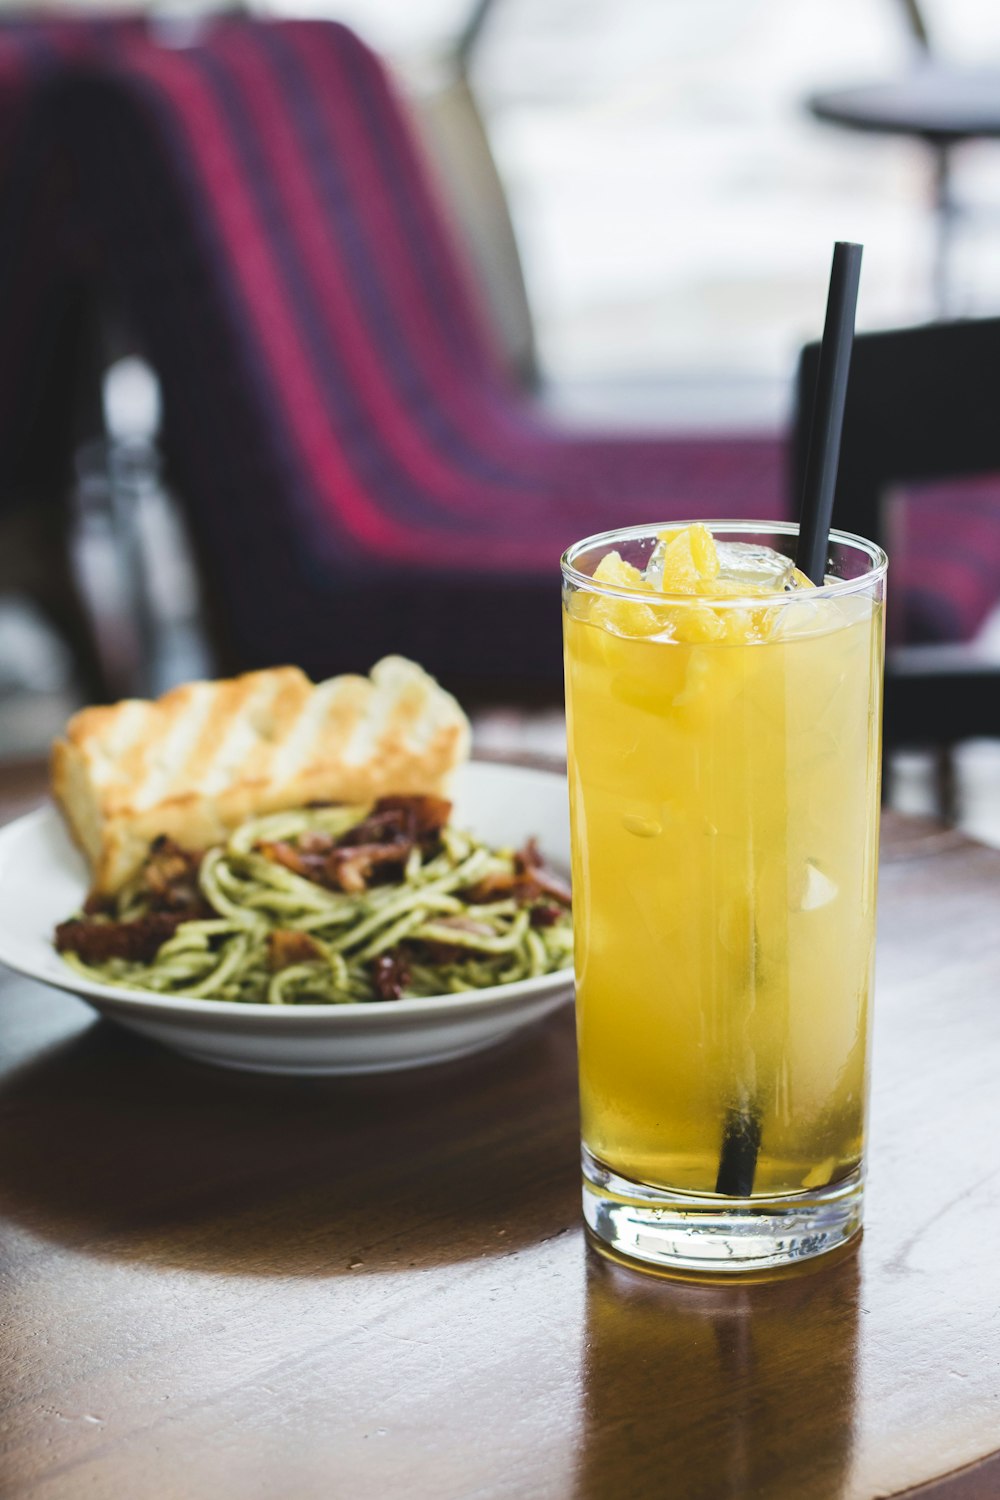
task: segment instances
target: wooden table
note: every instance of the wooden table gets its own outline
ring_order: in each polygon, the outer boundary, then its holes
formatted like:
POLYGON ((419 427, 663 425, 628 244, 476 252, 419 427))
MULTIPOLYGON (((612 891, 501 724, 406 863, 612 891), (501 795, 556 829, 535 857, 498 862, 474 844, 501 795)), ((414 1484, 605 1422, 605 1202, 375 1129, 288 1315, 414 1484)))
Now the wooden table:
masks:
POLYGON ((580 1227, 572 1015, 567 1011, 503 1048, 458 1065, 367 1081, 284 1080, 218 1071, 182 1061, 96 1019, 83 1004, 10 975, 0 981, 0 1202, 3 1218, 1 1493, 10 1500, 367 1499, 798 1500, 919 1494, 929 1500, 971 1500, 1000 1495, 1000 1171, 996 1102, 1000 1055, 1000 856, 951 833, 889 818, 885 829, 869 1223, 860 1250, 810 1273, 761 1285, 695 1285, 657 1280, 609 1266, 586 1249, 580 1227))

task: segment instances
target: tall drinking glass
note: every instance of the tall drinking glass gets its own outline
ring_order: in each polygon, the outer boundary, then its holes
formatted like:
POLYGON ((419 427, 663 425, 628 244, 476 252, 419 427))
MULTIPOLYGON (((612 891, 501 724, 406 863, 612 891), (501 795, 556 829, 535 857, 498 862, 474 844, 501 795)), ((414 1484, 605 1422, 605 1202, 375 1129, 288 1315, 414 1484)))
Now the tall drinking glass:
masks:
POLYGON ((725 561, 711 596, 666 592, 655 576, 665 528, 639 527, 584 539, 563 556, 563 583, 585 1218, 598 1249, 629 1261, 678 1271, 741 1272, 766 1269, 824 1253, 861 1229, 878 841, 885 556, 877 546, 834 531, 825 586, 797 588, 788 581, 798 528, 785 523, 706 523, 725 561))

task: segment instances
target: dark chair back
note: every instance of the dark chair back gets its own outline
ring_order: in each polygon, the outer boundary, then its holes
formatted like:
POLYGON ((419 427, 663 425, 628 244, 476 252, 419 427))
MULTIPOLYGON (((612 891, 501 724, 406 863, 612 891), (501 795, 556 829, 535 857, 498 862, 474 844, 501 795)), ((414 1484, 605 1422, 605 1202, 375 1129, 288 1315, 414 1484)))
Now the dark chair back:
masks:
MULTIPOLYGON (((889 595, 893 596, 893 544, 899 518, 889 500, 902 486, 936 481, 932 495, 899 501, 906 532, 906 590, 914 612, 907 638, 891 645, 887 665, 885 730, 887 743, 948 743, 978 735, 1000 735, 1000 666, 991 663, 966 639, 1000 597, 1000 477, 1000 455, 1000 318, 929 325, 857 337, 853 354, 835 507, 836 526, 879 541, 890 554, 889 595), (914 620, 923 624, 924 643, 913 644, 914 620), (982 480, 971 497, 967 485, 943 481, 982 480)), ((818 344, 804 349, 799 365, 793 445, 795 495, 801 492, 818 364, 818 344)))

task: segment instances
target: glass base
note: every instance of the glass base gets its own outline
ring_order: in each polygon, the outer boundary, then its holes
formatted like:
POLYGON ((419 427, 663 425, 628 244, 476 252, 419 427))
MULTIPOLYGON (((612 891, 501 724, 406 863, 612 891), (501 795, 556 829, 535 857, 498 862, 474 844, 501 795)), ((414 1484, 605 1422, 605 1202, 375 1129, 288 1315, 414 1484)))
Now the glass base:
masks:
POLYGON ((620 1177, 583 1148, 583 1215, 597 1249, 637 1266, 688 1274, 729 1275, 776 1270, 819 1256, 848 1243, 861 1229, 864 1185, 861 1168, 831 1186, 780 1197, 728 1198, 705 1194, 686 1194, 655 1188, 620 1177))

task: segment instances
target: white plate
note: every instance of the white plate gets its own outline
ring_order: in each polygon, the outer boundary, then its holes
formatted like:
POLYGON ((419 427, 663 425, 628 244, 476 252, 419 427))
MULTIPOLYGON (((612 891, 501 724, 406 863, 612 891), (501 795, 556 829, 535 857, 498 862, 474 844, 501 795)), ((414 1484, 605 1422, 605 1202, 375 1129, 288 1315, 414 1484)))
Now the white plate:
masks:
MULTIPOLYGON (((53 927, 79 908, 86 890, 86 868, 54 808, 46 807, 11 824, 0 833, 0 961, 26 975, 78 995, 104 1015, 187 1056, 228 1067, 275 1073, 338 1074, 385 1071, 439 1062, 484 1048, 554 1010, 572 994, 571 970, 469 994, 354 1006, 301 1005, 287 1008, 167 997, 86 981, 63 963, 52 944, 53 927)), ((518 846, 532 834, 556 868, 569 869, 568 811, 565 779, 549 772, 475 762, 463 769, 456 784, 454 821, 495 846, 518 846)))

